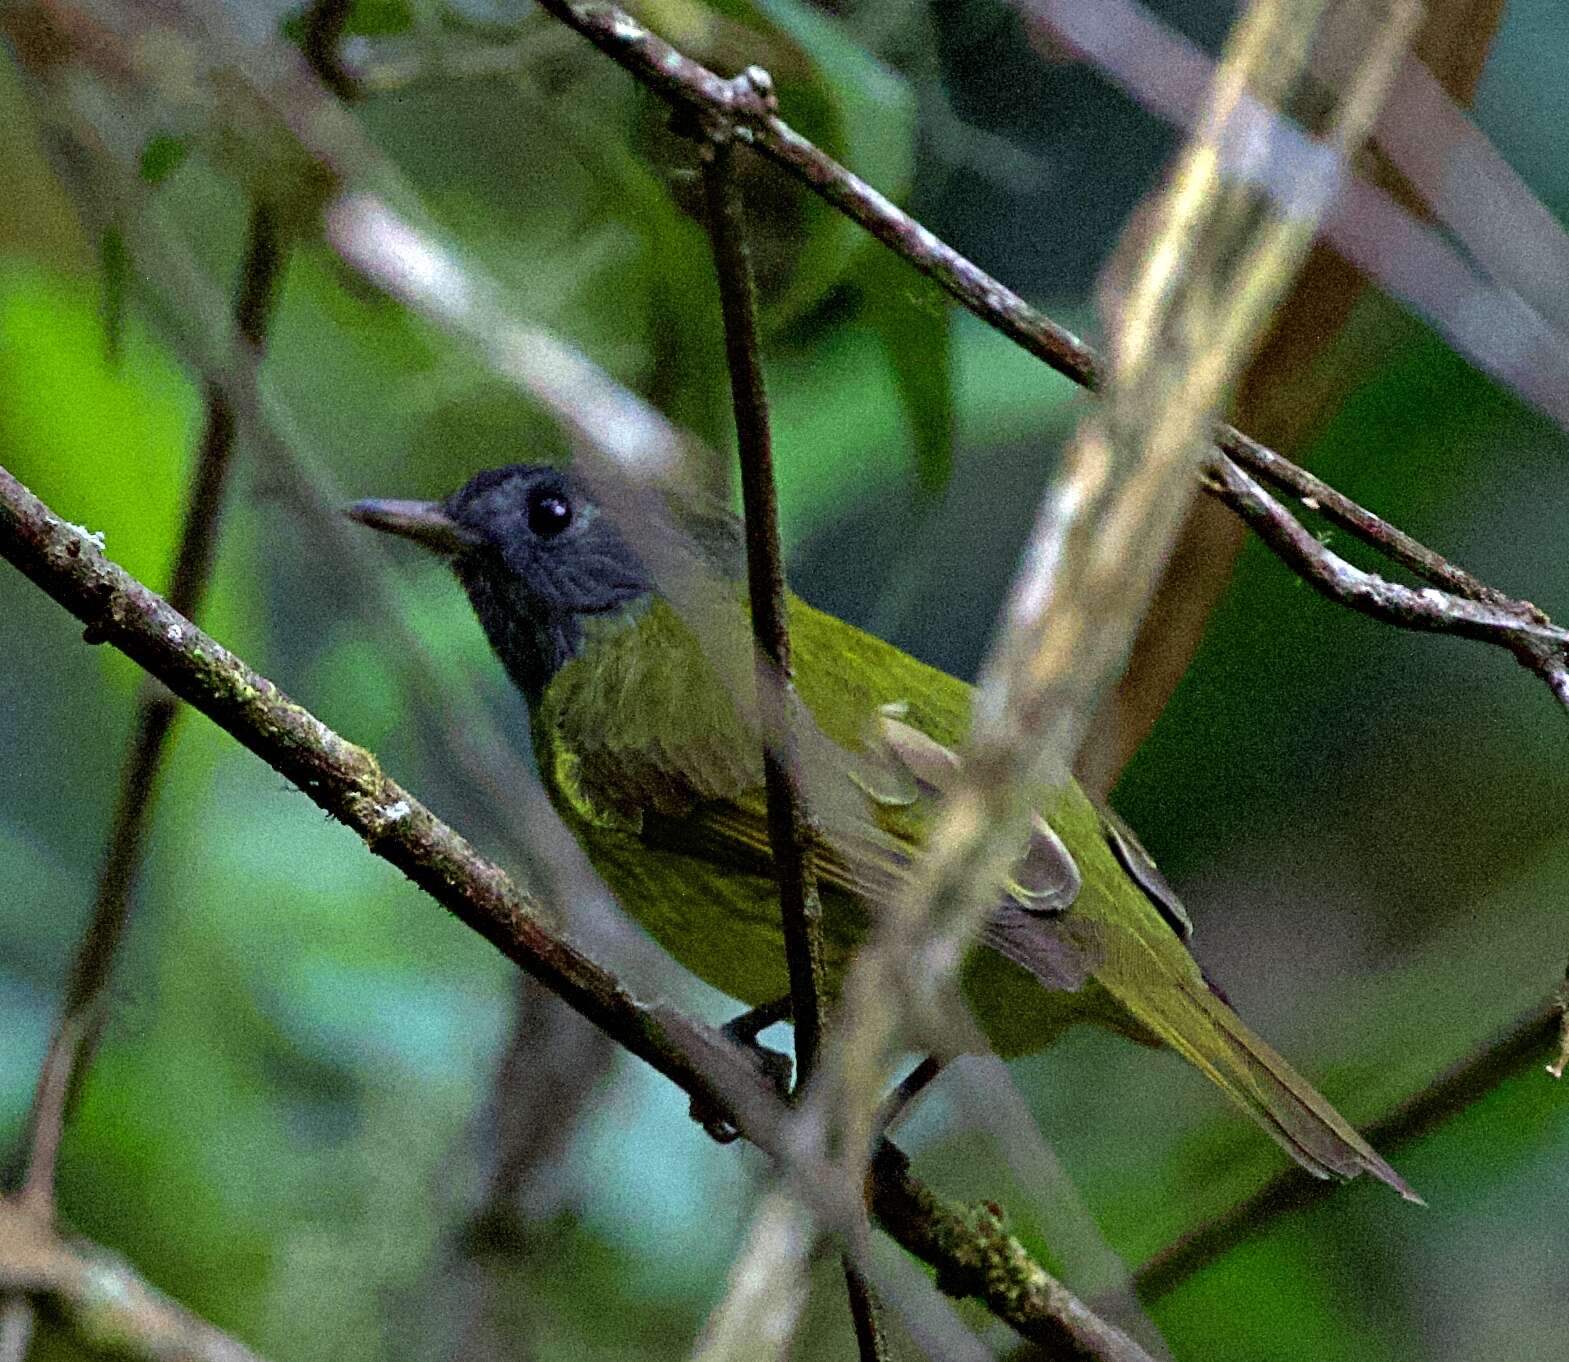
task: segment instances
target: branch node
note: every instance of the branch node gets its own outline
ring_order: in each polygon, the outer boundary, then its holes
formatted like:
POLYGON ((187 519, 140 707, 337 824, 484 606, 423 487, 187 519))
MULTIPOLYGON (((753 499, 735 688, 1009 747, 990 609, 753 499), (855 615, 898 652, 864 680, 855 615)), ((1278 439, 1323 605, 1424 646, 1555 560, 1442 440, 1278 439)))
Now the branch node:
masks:
POLYGON ((749 66, 737 76, 728 82, 733 110, 759 120, 776 116, 780 109, 772 75, 763 67, 755 64, 749 66))

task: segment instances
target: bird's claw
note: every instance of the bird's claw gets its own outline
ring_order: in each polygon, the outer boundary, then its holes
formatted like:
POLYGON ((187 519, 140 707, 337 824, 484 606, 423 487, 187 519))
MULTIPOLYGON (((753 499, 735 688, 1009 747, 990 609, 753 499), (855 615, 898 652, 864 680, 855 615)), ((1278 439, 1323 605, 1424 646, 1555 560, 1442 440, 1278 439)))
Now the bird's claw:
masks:
MULTIPOLYGON (((734 1019, 721 1028, 721 1033, 740 1048, 751 1060, 761 1077, 783 1099, 788 1100, 791 1094, 794 1067, 791 1056, 760 1043, 756 1038, 762 1029, 789 1015, 787 1004, 770 1004, 750 1011, 734 1019)), ((690 1105, 690 1115, 716 1143, 727 1144, 739 1139, 740 1131, 714 1105, 703 1098, 694 1096, 690 1105)))

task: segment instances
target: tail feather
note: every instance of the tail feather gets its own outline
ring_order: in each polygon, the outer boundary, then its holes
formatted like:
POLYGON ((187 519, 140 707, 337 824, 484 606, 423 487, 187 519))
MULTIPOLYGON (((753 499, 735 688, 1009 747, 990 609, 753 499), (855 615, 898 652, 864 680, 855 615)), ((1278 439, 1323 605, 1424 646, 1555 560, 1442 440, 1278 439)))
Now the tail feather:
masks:
POLYGON ((1141 1022, 1204 1073, 1308 1171, 1318 1177, 1339 1176, 1347 1179, 1365 1171, 1395 1189, 1407 1200, 1423 1205, 1422 1199, 1338 1112, 1298 1073, 1198 979, 1175 981, 1167 989, 1120 990, 1102 974, 1099 978, 1141 1022))

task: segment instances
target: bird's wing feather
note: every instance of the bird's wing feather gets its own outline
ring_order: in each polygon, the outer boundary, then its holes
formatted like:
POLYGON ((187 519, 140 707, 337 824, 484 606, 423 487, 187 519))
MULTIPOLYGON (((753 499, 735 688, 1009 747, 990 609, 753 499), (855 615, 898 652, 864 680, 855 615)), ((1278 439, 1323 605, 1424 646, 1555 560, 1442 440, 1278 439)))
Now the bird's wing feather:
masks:
MULTIPOLYGON (((717 865, 765 876, 772 874, 760 737, 753 696, 731 694, 691 633, 670 606, 656 599, 635 617, 600 632, 582 658, 562 669, 534 716, 536 752, 552 765, 547 777, 573 814, 588 824, 634 831, 652 844, 702 858, 717 865)), ((851 892, 874 878, 895 873, 900 861, 899 839, 882 833, 862 812, 853 855, 825 843, 814 849, 814 865, 820 880, 851 892)), ((856 773, 855 755, 820 741, 815 750, 840 768, 830 778, 856 773)))
MULTIPOLYGON (((729 692, 697 640, 672 608, 656 598, 643 610, 600 631, 581 660, 562 670, 535 718, 557 791, 585 822, 634 830, 656 845, 765 877, 773 872, 754 698, 729 692)), ((791 608, 796 690, 811 722, 800 725, 798 745, 814 797, 848 796, 851 814, 822 820, 833 830, 814 845, 814 867, 822 883, 874 899, 896 887, 929 829, 934 810, 958 770, 957 747, 969 724, 970 687, 876 638, 793 599, 791 608)), ((1104 954, 1106 935, 1131 931, 1147 949, 1174 946, 1167 923, 1186 936, 1186 915, 1130 832, 1089 805, 1075 787, 1058 812, 1079 818, 1072 853, 1046 817, 1036 813, 983 940, 1053 989, 1080 988, 1104 954), (1156 887, 1110 911, 1132 856, 1156 887), (1085 858, 1095 867, 1095 891, 1079 903, 1085 858)))
MULTIPOLYGON (((772 873, 758 727, 750 696, 729 694, 696 639, 671 608, 657 599, 635 617, 600 632, 581 662, 564 667, 536 716, 536 750, 550 754, 552 783, 577 815, 589 823, 635 830, 652 844, 764 876, 772 873)), ((832 830, 814 845, 814 867, 821 883, 873 899, 895 888, 927 833, 934 808, 958 764, 952 749, 968 726, 970 687, 797 600, 791 601, 796 691, 805 710, 797 744, 818 816, 820 800, 838 798, 837 816, 819 819, 832 830)), ((1094 966, 1085 929, 1065 934, 1056 915, 1078 896, 1079 877, 1074 857, 1044 818, 1036 815, 986 940, 1053 988, 1078 988, 1094 966)))

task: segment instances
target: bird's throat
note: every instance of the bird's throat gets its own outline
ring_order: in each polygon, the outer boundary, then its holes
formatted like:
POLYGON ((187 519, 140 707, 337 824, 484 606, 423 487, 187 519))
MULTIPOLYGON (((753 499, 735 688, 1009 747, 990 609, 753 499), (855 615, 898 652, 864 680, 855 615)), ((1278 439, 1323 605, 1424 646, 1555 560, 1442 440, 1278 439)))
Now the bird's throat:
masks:
POLYGON ((548 606, 507 579, 485 572, 466 571, 458 564, 457 573, 495 654, 533 709, 554 677, 596 639, 626 628, 645 612, 652 597, 649 592, 595 611, 548 606))

